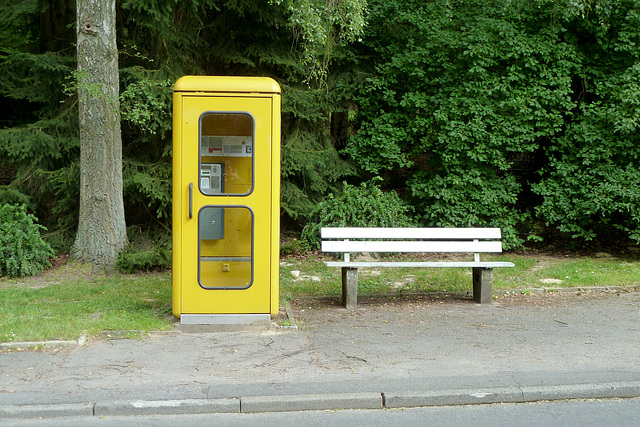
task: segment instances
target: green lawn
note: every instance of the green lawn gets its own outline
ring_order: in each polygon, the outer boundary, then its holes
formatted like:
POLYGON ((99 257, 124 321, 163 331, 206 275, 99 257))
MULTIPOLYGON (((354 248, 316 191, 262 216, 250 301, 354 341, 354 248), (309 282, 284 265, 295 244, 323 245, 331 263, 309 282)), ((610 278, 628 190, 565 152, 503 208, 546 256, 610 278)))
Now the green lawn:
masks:
MULTIPOLYGON (((515 268, 502 268, 494 269, 494 281, 493 286, 495 290, 532 290, 538 288, 554 289, 584 287, 609 287, 613 286, 629 288, 640 287, 640 259, 572 257, 557 257, 539 254, 518 255, 513 253, 499 256, 484 256, 482 260, 510 261, 515 264, 515 268)), ((471 269, 456 268, 366 268, 359 271, 359 293, 420 292, 460 292, 471 291, 471 269)), ((281 295, 295 297, 309 295, 339 295, 341 291, 341 272, 339 268, 326 268, 318 258, 306 258, 301 260, 287 259, 281 269, 281 295)))
POLYGON ((38 284, 32 277, 22 283, 18 280, 4 281, 0 282, 0 342, 33 340, 76 339, 82 334, 95 335, 105 331, 125 331, 132 336, 142 331, 169 329, 172 323, 168 319, 171 307, 171 286, 170 273, 158 274, 102 276, 67 279, 58 283, 38 284))
MULTIPOLYGON (((63 339, 76 339, 83 334, 90 336, 112 331, 129 336, 135 336, 148 331, 169 329, 173 327, 171 312, 171 274, 167 272, 130 275, 93 275, 84 267, 71 263, 34 277, 15 279, 0 278, 0 342, 63 339)), ((494 290, 515 290, 526 293, 542 288, 557 290, 564 288, 615 287, 635 289, 640 287, 640 259, 636 258, 554 256, 535 254, 506 254, 482 259, 511 261, 515 263, 515 268, 494 269, 494 290)), ((471 269, 449 268, 435 269, 417 268, 368 268, 359 272, 359 294, 370 294, 445 292, 471 292, 471 269)), ((341 273, 339 268, 327 268, 322 262, 327 256, 316 254, 285 257, 281 260, 280 275, 280 300, 302 297, 327 296, 339 296, 341 292, 341 273)))

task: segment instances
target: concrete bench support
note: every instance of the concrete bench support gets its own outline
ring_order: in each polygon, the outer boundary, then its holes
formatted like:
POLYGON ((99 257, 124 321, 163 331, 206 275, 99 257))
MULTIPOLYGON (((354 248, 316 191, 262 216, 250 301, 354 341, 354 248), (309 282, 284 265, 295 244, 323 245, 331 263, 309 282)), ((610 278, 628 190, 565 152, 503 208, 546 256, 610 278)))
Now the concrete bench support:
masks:
POLYGON ((357 292, 358 272, 358 268, 346 267, 342 267, 342 300, 345 308, 350 309, 357 309, 357 292))
POLYGON ((474 267, 472 270, 473 274, 473 300, 479 303, 488 303, 492 302, 492 292, 493 270, 492 268, 478 268, 474 267))

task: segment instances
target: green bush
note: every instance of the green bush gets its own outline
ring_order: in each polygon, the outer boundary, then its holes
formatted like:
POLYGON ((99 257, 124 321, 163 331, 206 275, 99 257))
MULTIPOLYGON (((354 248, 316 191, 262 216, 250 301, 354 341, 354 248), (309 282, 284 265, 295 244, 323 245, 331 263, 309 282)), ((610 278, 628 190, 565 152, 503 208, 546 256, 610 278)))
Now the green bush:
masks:
POLYGON ((521 249, 526 238, 574 247, 640 242, 640 198, 638 194, 640 130, 640 52, 640 16, 637 2, 605 2, 607 6, 600 9, 601 2, 539 0, 519 2, 488 0, 369 0, 368 25, 362 43, 356 46, 366 76, 353 102, 357 104, 353 135, 344 151, 364 173, 380 174, 391 187, 406 181, 407 199, 416 210, 418 219, 424 226, 501 227, 504 249, 521 249))
POLYGON ((413 208, 403 203, 395 192, 383 192, 377 183, 382 178, 374 178, 373 180, 363 183, 359 186, 353 186, 343 182, 342 194, 335 196, 331 194, 314 209, 310 216, 310 220, 305 226, 302 232, 301 240, 311 248, 318 248, 320 243, 320 228, 325 227, 410 227, 415 225, 410 213, 413 208))
POLYGON ((280 245, 280 255, 285 255, 283 256, 299 254, 306 251, 309 247, 302 241, 295 238, 291 239, 285 239, 281 240, 280 245))
POLYGON ((0 206, 0 276, 18 277, 37 274, 51 266, 50 259, 54 254, 53 249, 40 237, 40 230, 47 230, 43 226, 38 224, 35 216, 27 213, 26 206, 22 205, 5 205, 0 206))
POLYGON ((120 253, 116 265, 116 269, 124 273, 134 273, 139 271, 166 270, 171 268, 172 256, 171 236, 167 233, 149 230, 143 231, 138 226, 128 227, 127 234, 130 242, 128 247, 124 251, 120 253))
POLYGON ((131 248, 121 253, 116 263, 116 268, 123 273, 134 273, 138 271, 165 270, 171 268, 171 249, 162 244, 149 249, 137 249, 131 248))

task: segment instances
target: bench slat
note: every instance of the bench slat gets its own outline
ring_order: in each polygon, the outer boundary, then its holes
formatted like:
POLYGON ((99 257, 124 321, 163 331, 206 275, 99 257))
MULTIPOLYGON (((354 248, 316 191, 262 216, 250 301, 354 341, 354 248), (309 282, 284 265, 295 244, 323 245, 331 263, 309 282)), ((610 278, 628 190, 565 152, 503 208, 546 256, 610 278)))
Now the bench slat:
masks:
POLYGON ((342 227, 326 227, 321 229, 321 235, 322 239, 459 239, 501 239, 501 232, 500 228, 412 228, 352 227, 340 228, 342 227))
POLYGON ((442 268, 451 267, 472 267, 487 268, 510 267, 516 266, 510 262, 335 262, 329 261, 323 263, 329 267, 350 267, 354 268, 363 267, 394 267, 398 268, 403 267, 409 268, 414 267, 442 268))
POLYGON ((502 252, 502 247, 501 242, 483 241, 407 241, 322 241, 322 252, 344 252, 348 253, 353 252, 446 252, 479 253, 497 253, 502 252))

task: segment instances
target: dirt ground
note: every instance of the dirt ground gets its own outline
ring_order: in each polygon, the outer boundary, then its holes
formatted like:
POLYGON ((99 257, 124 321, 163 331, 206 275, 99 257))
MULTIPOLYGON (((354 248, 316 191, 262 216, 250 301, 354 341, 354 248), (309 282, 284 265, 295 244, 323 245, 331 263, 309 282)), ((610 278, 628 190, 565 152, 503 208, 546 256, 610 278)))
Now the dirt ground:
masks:
MULTIPOLYGON (((350 311, 344 309, 339 298, 306 298, 292 299, 289 303, 290 311, 289 315, 294 317, 293 321, 312 322, 319 320, 330 322, 339 322, 347 318, 396 315, 395 321, 399 317, 405 317, 428 310, 436 315, 440 310, 457 309, 463 310, 467 305, 471 310, 479 305, 472 300, 472 295, 436 293, 431 294, 413 295, 359 296, 358 309, 350 311)), ((638 290, 606 289, 581 290, 569 289, 551 292, 525 293, 513 291, 496 295, 491 305, 495 307, 542 307, 547 308, 560 307, 588 301, 603 300, 615 295, 619 296, 623 294, 637 294, 638 290)), ((284 308, 280 315, 279 323, 290 321, 284 308)))

